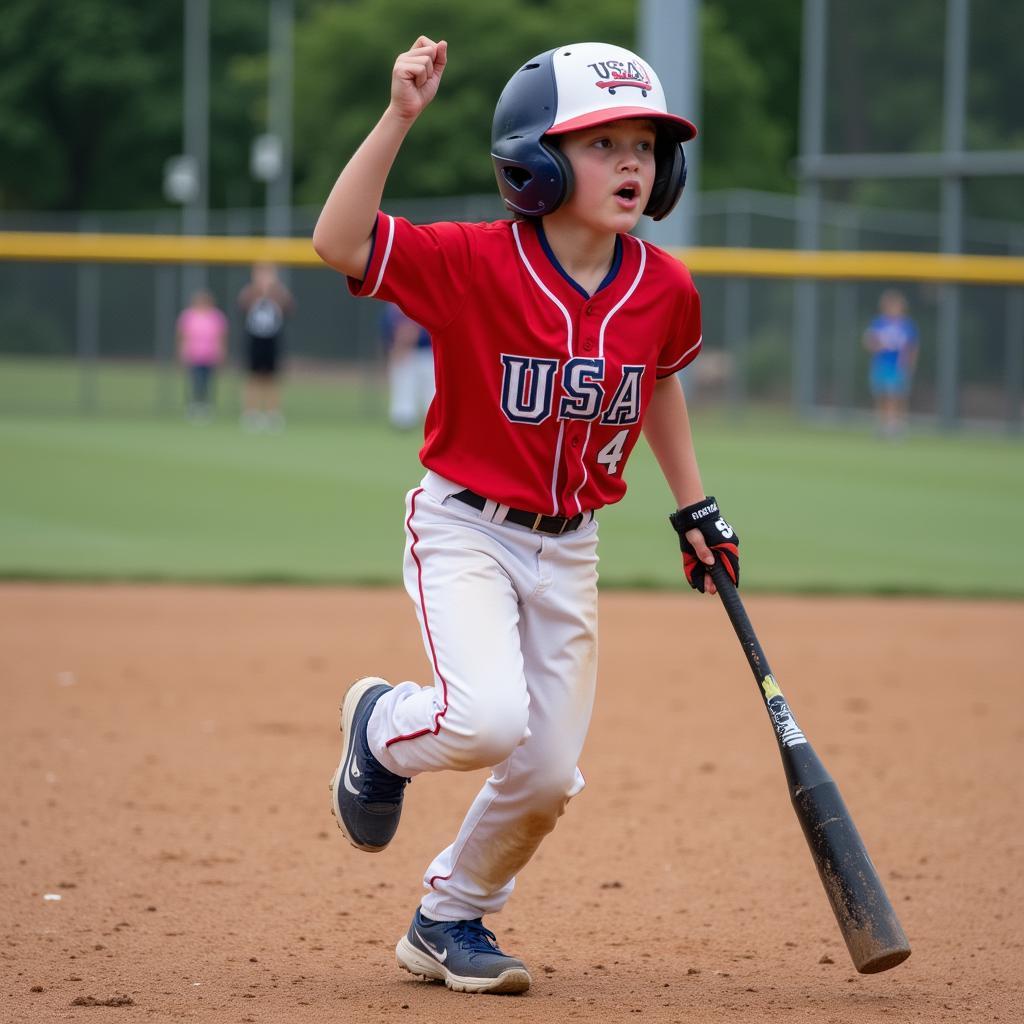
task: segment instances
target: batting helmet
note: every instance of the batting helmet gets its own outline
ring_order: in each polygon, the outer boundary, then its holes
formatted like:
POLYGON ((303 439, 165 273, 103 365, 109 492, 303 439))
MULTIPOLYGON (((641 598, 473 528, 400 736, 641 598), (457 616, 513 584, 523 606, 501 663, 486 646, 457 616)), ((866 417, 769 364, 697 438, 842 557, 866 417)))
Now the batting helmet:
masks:
POLYGON ((632 52, 604 43, 578 43, 552 49, 532 58, 511 77, 498 100, 493 121, 491 154, 500 194, 507 208, 524 216, 544 216, 556 210, 571 194, 573 179, 571 165, 550 137, 617 120, 639 118, 654 120, 657 130, 655 146, 655 181, 644 213, 659 221, 673 209, 683 190, 687 170, 681 144, 697 136, 694 124, 668 112, 658 76, 632 52))

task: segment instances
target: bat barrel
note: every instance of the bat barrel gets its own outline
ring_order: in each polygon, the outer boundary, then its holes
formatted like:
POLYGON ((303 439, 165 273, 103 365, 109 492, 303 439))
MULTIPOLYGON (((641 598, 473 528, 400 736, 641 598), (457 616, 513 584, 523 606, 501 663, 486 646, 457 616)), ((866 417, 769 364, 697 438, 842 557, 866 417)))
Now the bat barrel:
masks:
POLYGON ((742 602, 725 568, 718 560, 710 570, 724 606, 741 645, 774 728, 789 787, 791 799, 822 882, 855 967, 860 973, 869 974, 888 970, 903 962, 912 950, 837 787, 797 723, 773 675, 742 602))
POLYGON ((809 846, 824 888, 856 969, 863 974, 877 973, 895 967, 909 957, 911 948, 870 858, 834 781, 830 779, 809 788, 796 787, 791 794, 792 802, 809 846))

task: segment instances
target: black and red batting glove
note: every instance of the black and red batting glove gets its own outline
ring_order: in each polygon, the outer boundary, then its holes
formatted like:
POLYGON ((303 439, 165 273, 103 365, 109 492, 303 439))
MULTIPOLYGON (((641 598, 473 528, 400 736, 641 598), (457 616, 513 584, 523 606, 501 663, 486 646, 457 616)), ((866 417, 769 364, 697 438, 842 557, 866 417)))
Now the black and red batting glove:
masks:
POLYGON ((686 532, 693 529, 700 530, 708 546, 728 572, 734 584, 739 585, 739 538, 736 532, 722 516, 715 497, 706 497, 700 501, 678 510, 669 516, 669 520, 678 534, 683 558, 684 573, 690 586, 704 594, 709 567, 699 560, 695 549, 685 536, 686 532))

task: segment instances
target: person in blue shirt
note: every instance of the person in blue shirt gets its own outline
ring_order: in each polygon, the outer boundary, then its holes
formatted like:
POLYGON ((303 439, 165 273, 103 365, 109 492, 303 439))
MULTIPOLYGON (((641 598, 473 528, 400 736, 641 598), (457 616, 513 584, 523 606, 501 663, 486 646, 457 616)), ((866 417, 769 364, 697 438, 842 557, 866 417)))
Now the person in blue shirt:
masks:
POLYGON ((898 436, 906 426, 907 400, 918 353, 918 331, 914 322, 908 315, 908 305, 905 296, 899 290, 887 289, 880 297, 878 314, 871 322, 863 336, 864 345, 871 354, 870 371, 870 387, 875 400, 880 433, 887 437, 898 436))

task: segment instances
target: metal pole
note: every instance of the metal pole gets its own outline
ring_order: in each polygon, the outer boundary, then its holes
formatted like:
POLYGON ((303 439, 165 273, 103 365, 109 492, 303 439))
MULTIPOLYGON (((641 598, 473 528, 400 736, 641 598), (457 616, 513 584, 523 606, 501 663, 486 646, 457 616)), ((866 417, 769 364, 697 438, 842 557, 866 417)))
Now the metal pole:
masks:
MULTIPOLYGON (((246 338, 244 328, 244 315, 238 303, 238 298, 250 275, 249 268, 230 266, 227 275, 227 295, 225 299, 226 314, 230 324, 229 354, 224 365, 225 371, 231 370, 224 374, 224 408, 234 419, 241 415, 243 404, 243 392, 247 370, 246 338)), ((256 217, 250 209, 236 208, 229 211, 227 222, 228 235, 248 235, 253 233, 256 217)))
MULTIPOLYGON (((1007 301, 1006 335, 1007 427, 1011 433, 1020 433, 1024 400, 1024 288, 1014 287, 1009 290, 1007 301)), ((1024 255, 1024 233, 1017 231, 1011 249, 1013 254, 1019 256, 1024 255)))
MULTIPOLYGON (((155 269, 154 336, 158 380, 157 385, 157 407, 159 415, 169 414, 173 406, 172 393, 175 365, 175 339, 176 301, 178 294, 178 270, 173 264, 162 264, 155 269)), ((176 217, 160 217, 157 227, 161 233, 172 233, 176 217)))
MULTIPOLYGON (((965 120, 968 64, 969 0, 947 0, 944 79, 944 152, 947 157, 963 152, 965 140, 965 120)), ((947 430, 955 427, 958 420, 961 293, 957 285, 946 285, 940 290, 937 373, 938 409, 940 425, 947 430)), ((963 247, 963 178, 951 173, 945 176, 942 183, 941 234, 941 251, 948 253, 960 253, 963 247)))
POLYGON ((268 182, 266 193, 266 235, 271 236, 288 236, 291 232, 292 172, 292 122, 293 36, 294 14, 293 0, 270 0, 269 47, 268 131, 281 141, 281 166, 279 174, 268 182))
MULTIPOLYGON (((700 20, 701 0, 640 0, 638 34, 640 56, 654 68, 663 86, 669 110, 693 121, 700 127, 701 70, 700 65, 700 20)), ((660 246, 692 246, 697 244, 700 182, 700 135, 685 147, 688 174, 684 195, 673 213, 666 219, 656 223, 647 218, 642 221, 642 236, 660 246)))
MULTIPOLYGON (((79 364, 79 410, 84 415, 96 414, 97 406, 97 366, 99 354, 100 319, 100 266, 95 263, 81 263, 78 267, 76 297, 76 347, 79 364)), ((83 232, 92 232, 98 230, 98 226, 91 218, 83 218, 80 227, 83 232)))
MULTIPOLYGON (((194 159, 198 177, 196 194, 182 206, 182 225, 184 234, 202 235, 207 233, 209 197, 209 0, 185 0, 184 23, 184 86, 183 153, 194 159)), ((206 268, 192 265, 184 268, 182 278, 183 298, 187 302, 192 292, 206 283, 206 268)))
MULTIPOLYGON (((824 107, 826 67, 827 0, 804 0, 802 36, 802 62, 800 116, 800 143, 801 157, 818 157, 824 147, 824 107)), ((816 375, 816 353, 819 289, 816 281, 806 280, 796 283, 795 306, 795 331, 793 355, 793 400, 796 410, 803 415, 809 413, 814 403, 816 375)), ((816 179, 804 178, 800 185, 799 218, 797 228, 797 244, 800 249, 819 249, 821 242, 821 185, 816 179)))
MULTIPOLYGON (((750 327, 750 282, 748 278, 729 277, 724 288, 725 305, 723 323, 726 346, 732 357, 727 386, 728 403, 736 411, 741 411, 746 402, 748 389, 748 359, 750 327)), ((733 193, 729 198, 729 204, 726 213, 726 244, 730 247, 749 247, 751 243, 751 211, 746 193, 733 193)))
MULTIPOLYGON (((857 322, 857 300, 859 292, 857 281, 836 282, 834 331, 834 381, 835 403, 841 417, 847 418, 852 410, 852 389, 855 364, 854 355, 860 344, 860 326, 857 322)), ((841 215, 840 244, 845 250, 856 250, 858 243, 858 225, 856 216, 852 210, 847 210, 841 215)))

